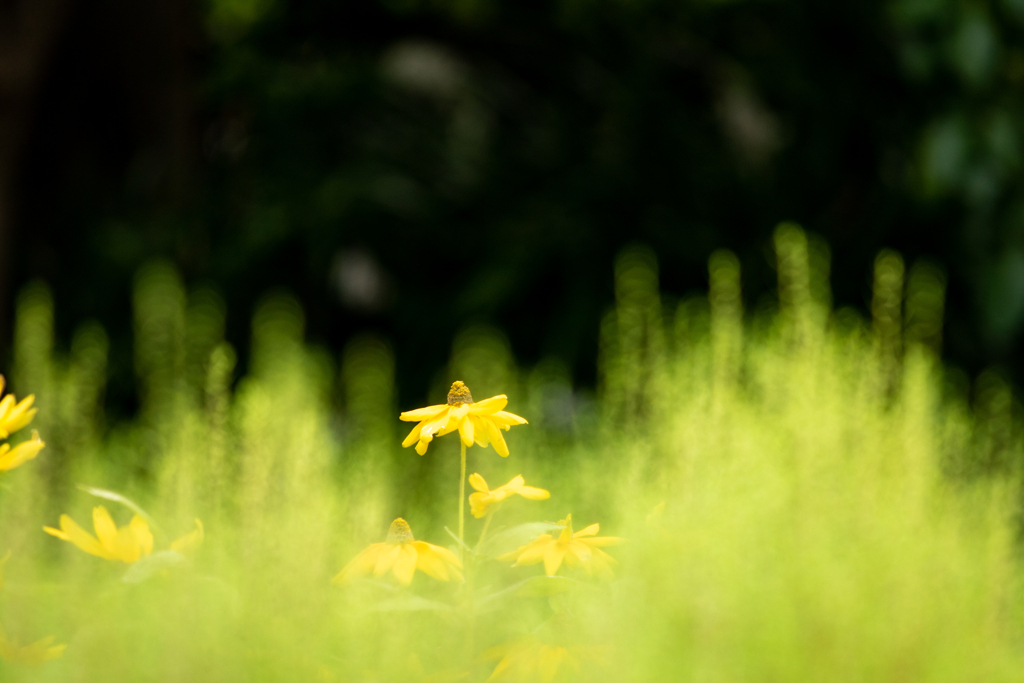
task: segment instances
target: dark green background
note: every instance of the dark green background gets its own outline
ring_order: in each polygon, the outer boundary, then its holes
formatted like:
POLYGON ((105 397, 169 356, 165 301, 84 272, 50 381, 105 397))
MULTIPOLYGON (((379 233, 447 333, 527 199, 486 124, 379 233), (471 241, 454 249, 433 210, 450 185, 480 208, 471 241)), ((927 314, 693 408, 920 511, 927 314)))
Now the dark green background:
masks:
POLYGON ((1024 297, 1024 205, 1021 184, 1024 1, 708 0, 214 0, 201 4, 167 0, 146 2, 70 2, 31 97, 14 179, 9 247, 3 257, 7 330, 17 287, 43 277, 54 289, 61 336, 87 317, 101 320, 113 337, 114 402, 131 408, 131 281, 138 267, 155 256, 175 260, 190 285, 212 283, 228 302, 230 339, 245 354, 249 316, 260 297, 276 287, 294 291, 307 309, 309 338, 337 349, 361 329, 379 330, 395 341, 403 404, 416 403, 447 356, 453 334, 468 322, 492 323, 507 331, 516 355, 527 364, 552 354, 565 359, 581 384, 593 383, 598 321, 612 300, 612 262, 620 248, 639 241, 657 251, 664 292, 680 297, 706 286, 706 259, 716 247, 734 249, 742 260, 745 296, 752 307, 775 287, 769 238, 779 220, 795 220, 831 244, 835 301, 867 310, 873 257, 884 246, 941 263, 949 277, 945 356, 972 372, 996 363, 1019 380, 1024 297), (339 264, 380 274, 383 295, 347 303, 336 284, 339 264))

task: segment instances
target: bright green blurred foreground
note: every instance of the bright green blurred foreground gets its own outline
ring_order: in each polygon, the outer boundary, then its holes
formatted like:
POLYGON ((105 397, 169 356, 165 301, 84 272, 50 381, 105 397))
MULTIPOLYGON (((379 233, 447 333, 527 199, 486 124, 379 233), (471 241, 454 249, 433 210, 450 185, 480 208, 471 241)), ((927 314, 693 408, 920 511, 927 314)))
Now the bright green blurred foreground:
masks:
MULTIPOLYGON (((605 549, 620 562, 611 583, 561 568, 570 581, 542 580, 542 565, 518 568, 483 557, 467 565, 468 584, 442 583, 418 572, 408 591, 380 579, 333 587, 330 579, 367 544, 382 542, 393 518, 407 518, 417 538, 455 548, 446 528, 457 529, 458 437, 438 438, 424 457, 399 446, 408 426, 397 421, 392 357, 385 343, 367 337, 351 343, 337 369, 326 352, 304 346, 301 310, 287 298, 270 299, 254 316, 252 372, 230 389, 235 354, 222 340, 223 313, 215 296, 201 291, 186 295, 172 269, 156 265, 139 274, 134 359, 144 403, 135 422, 104 427, 100 408, 108 353, 102 329, 83 326, 66 357, 52 353, 52 305, 43 287, 25 292, 19 306, 13 389, 38 395, 37 427, 48 444, 41 456, 0 478, 0 555, 10 548, 0 600, 0 624, 22 644, 50 635, 69 645, 61 658, 35 667, 0 662, 3 681, 485 681, 494 670, 503 644, 516 643, 534 664, 520 679, 543 681, 1017 681, 1024 670, 1024 618, 1017 551, 1020 430, 1008 389, 990 376, 979 380, 972 413, 962 384, 935 361, 942 313, 942 280, 925 265, 905 271, 896 254, 882 254, 876 264, 871 323, 830 307, 826 253, 789 226, 776 233, 779 297, 750 314, 740 310, 738 265, 727 252, 711 258, 709 297, 668 308, 659 298, 654 258, 640 249, 622 255, 616 268, 618 306, 602 328, 601 388, 596 399, 573 393, 564 369, 552 361, 527 371, 516 368, 501 336, 484 328, 468 329, 455 343, 450 367, 421 405, 443 402, 448 382, 463 378, 478 399, 505 392, 510 409, 531 421, 506 434, 512 456, 503 460, 490 448, 471 447, 468 467, 496 487, 518 474, 553 493, 548 501, 508 500, 491 529, 572 516, 577 529, 599 521, 602 535, 625 536, 629 543, 605 549), (91 530, 90 508, 103 503, 122 525, 134 514, 126 506, 83 493, 78 483, 120 493, 142 506, 155 519, 157 551, 204 520, 207 538, 192 565, 126 565, 94 557, 42 532, 65 512, 91 530)), ((481 522, 467 519, 467 541, 474 544, 481 522)))

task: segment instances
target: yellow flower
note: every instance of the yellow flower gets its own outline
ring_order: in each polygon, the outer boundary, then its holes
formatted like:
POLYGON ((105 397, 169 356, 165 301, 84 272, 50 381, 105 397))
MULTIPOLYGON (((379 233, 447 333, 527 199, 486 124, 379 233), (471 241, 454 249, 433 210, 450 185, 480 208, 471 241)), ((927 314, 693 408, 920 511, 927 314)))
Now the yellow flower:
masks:
POLYGON ((572 529, 571 514, 557 524, 564 527, 557 540, 549 534, 542 534, 530 543, 499 557, 501 561, 515 561, 514 567, 536 564, 543 561, 547 576, 554 576, 564 561, 569 567, 581 566, 590 575, 610 576, 614 559, 599 548, 622 543, 624 539, 616 537, 595 537, 599 530, 599 524, 593 524, 574 534, 572 529))
POLYGON ((490 506, 500 503, 511 496, 516 494, 531 500, 544 500, 550 497, 549 491, 538 488, 526 486, 524 478, 520 474, 506 484, 494 490, 490 490, 486 482, 480 474, 474 473, 468 479, 469 483, 477 492, 470 495, 469 500, 472 514, 477 518, 485 517, 490 506))
POLYGON ((417 453, 424 456, 430 443, 435 436, 442 436, 457 430, 464 445, 470 447, 475 443, 483 448, 492 443, 499 455, 507 457, 509 452, 501 432, 515 425, 528 424, 524 418, 502 410, 508 404, 506 395, 497 395, 474 404, 469 388, 462 381, 455 381, 452 386, 447 397, 447 404, 431 406, 402 413, 399 419, 409 422, 418 422, 403 442, 403 447, 408 447, 415 443, 417 453))
POLYGON ((385 542, 370 545, 352 560, 332 581, 337 585, 345 585, 358 578, 364 577, 372 573, 374 577, 380 577, 390 572, 403 585, 409 586, 417 569, 438 580, 448 581, 453 577, 461 581, 463 577, 460 571, 462 565, 458 557, 446 548, 415 540, 408 524, 403 518, 397 518, 391 525, 385 542))
POLYGON ((46 661, 59 658, 68 645, 65 644, 53 645, 54 637, 48 637, 27 645, 22 646, 15 640, 8 639, 5 631, 0 626, 0 657, 8 662, 31 665, 38 665, 46 661))
MULTIPOLYGON (((30 395, 17 403, 14 394, 7 394, 0 402, 0 439, 5 439, 14 433, 28 425, 35 416, 37 409, 31 407, 34 401, 34 395, 30 395)), ((2 393, 5 383, 4 377, 0 374, 0 393, 2 393)))
POLYGON ((27 461, 36 457, 41 450, 45 447, 45 443, 41 440, 37 431, 33 430, 31 439, 20 444, 12 449, 9 443, 0 444, 0 471, 12 470, 27 461))
POLYGON ((135 515, 128 526, 118 528, 105 507, 99 506, 93 509, 93 519, 96 537, 88 533, 66 514, 60 517, 60 529, 44 526, 44 531, 58 538, 71 542, 83 551, 105 559, 131 564, 152 553, 153 545, 153 537, 148 524, 141 516, 135 515))
POLYGON ((178 539, 171 543, 170 549, 178 552, 187 557, 193 557, 203 543, 205 537, 203 524, 197 517, 195 521, 197 528, 193 531, 178 539))
POLYGON ((484 652, 483 659, 500 660, 485 683, 496 683, 500 681, 516 681, 524 683, 551 683, 557 677, 561 680, 570 680, 580 671, 580 660, 577 653, 571 653, 569 648, 563 646, 544 643, 534 637, 528 637, 520 641, 492 648, 484 652))

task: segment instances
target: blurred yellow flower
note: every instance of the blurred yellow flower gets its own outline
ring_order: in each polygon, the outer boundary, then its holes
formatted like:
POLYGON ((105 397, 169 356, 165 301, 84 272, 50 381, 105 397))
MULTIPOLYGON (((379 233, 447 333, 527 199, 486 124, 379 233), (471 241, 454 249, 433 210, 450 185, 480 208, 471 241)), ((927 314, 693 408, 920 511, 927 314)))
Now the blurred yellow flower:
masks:
POLYGON ((58 538, 71 542, 83 551, 108 560, 119 561, 131 564, 152 553, 153 545, 153 537, 148 524, 141 516, 135 515, 128 526, 118 528, 105 507, 99 506, 93 509, 93 519, 96 537, 88 533, 66 514, 60 517, 60 529, 44 526, 44 531, 58 538))
POLYGON ((203 543, 205 537, 203 523, 196 517, 195 522, 197 528, 193 531, 178 539, 171 543, 170 549, 188 557, 193 557, 203 543))
MULTIPOLYGON (((17 403, 14 394, 7 394, 0 402, 0 439, 5 439, 14 433, 28 425, 37 413, 37 409, 31 407, 34 401, 34 395, 30 395, 17 403)), ((5 378, 0 374, 0 394, 3 390, 5 385, 5 378)))
POLYGON ((477 493, 470 494, 469 499, 472 514, 477 518, 485 517, 490 506, 500 503, 511 496, 516 494, 531 500, 544 500, 550 497, 549 491, 524 485, 525 481, 521 474, 506 484, 490 491, 486 482, 480 474, 474 473, 467 479, 477 493))
POLYGON ((401 413, 400 420, 418 423, 403 441, 403 447, 408 447, 415 443, 417 454, 424 455, 434 436, 442 436, 457 430, 464 445, 468 447, 475 443, 483 448, 492 443, 499 455, 507 457, 509 452, 501 432, 515 425, 528 424, 524 418, 502 410, 508 403, 506 395, 497 395, 474 404, 469 388, 462 381, 455 381, 452 386, 445 405, 436 405, 401 413))
POLYGON ((492 648, 483 653, 483 659, 500 660, 485 683, 496 683, 500 681, 513 681, 525 683, 551 683, 557 677, 561 680, 571 679, 580 669, 579 659, 564 646, 542 643, 538 638, 527 638, 521 641, 492 648))
POLYGON ((36 457, 41 450, 45 447, 45 443, 41 440, 37 431, 33 430, 31 439, 16 446, 12 449, 9 443, 0 444, 0 471, 12 470, 27 461, 36 457))
POLYGON ((370 545, 352 560, 332 581, 337 585, 345 585, 354 580, 371 574, 375 577, 380 577, 390 572, 403 585, 409 586, 417 569, 438 580, 448 581, 452 578, 462 580, 461 563, 457 556, 446 548, 415 540, 408 524, 403 518, 397 518, 391 525, 385 542, 370 545))
POLYGON ((599 524, 593 524, 573 534, 570 514, 566 518, 557 524, 564 527, 557 539, 548 534, 542 534, 530 543, 499 557, 501 561, 515 561, 514 566, 523 566, 535 564, 543 561, 547 576, 554 576, 563 562, 570 567, 581 567, 589 575, 597 574, 606 577, 611 575, 611 565, 615 564, 615 560, 599 548, 622 543, 625 539, 614 537, 595 537, 599 530, 599 524))
POLYGON ((5 631, 0 626, 0 658, 8 662, 31 665, 38 665, 46 661, 59 658, 68 645, 65 644, 53 645, 54 637, 48 637, 27 645, 22 646, 15 640, 9 639, 5 631))

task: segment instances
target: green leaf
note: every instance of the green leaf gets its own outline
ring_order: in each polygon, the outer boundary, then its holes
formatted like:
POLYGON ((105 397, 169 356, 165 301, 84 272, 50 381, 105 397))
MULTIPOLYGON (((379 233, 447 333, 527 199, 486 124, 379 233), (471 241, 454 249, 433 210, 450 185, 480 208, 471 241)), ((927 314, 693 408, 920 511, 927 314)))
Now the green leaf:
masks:
POLYGON ((479 554, 489 557, 495 557, 515 550, 531 541, 542 534, 556 531, 560 532, 563 527, 556 524, 545 522, 523 524, 504 530, 486 539, 479 549, 479 554))
POLYGON ((122 495, 112 491, 87 486, 79 483, 76 488, 94 496, 123 504, 141 517, 155 530, 159 530, 159 526, 148 513, 133 501, 122 495))
POLYGON ((152 554, 132 564, 122 578, 122 582, 137 584, 151 577, 158 572, 169 569, 177 569, 189 565, 189 560, 176 551, 170 550, 152 554))
POLYGON ((385 600, 375 605, 370 611, 388 612, 395 611, 452 611, 452 607, 447 604, 413 595, 405 595, 387 600, 385 600))

